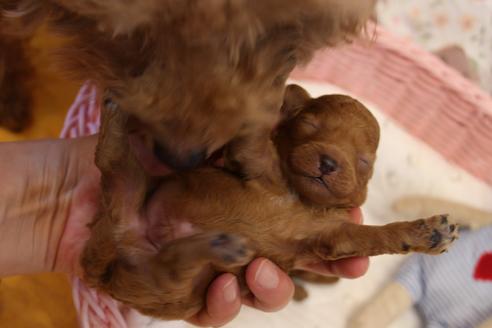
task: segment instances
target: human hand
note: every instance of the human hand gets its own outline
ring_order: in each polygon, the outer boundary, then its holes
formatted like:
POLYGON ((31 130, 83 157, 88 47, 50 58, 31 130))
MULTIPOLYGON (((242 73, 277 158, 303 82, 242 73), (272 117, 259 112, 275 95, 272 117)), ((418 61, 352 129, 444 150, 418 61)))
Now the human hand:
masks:
POLYGON ((10 142, 0 143, 0 180, 5 188, 0 188, 0 249, 0 277, 6 276, 54 271, 72 272, 67 264, 74 262, 65 253, 77 253, 81 248, 85 239, 81 237, 79 242, 68 242, 71 236, 67 232, 78 231, 77 234, 88 234, 88 230, 85 226, 93 217, 97 209, 99 174, 93 163, 93 157, 96 137, 66 140, 48 140, 21 142, 10 142), (80 219, 80 229, 69 229, 69 223, 78 222, 79 217, 72 215, 77 212, 84 217, 80 219), (74 200, 80 189, 85 189, 84 195, 87 199, 74 200), (71 244, 76 245, 73 250, 67 251, 71 244), (77 209, 71 205, 82 207, 77 209))

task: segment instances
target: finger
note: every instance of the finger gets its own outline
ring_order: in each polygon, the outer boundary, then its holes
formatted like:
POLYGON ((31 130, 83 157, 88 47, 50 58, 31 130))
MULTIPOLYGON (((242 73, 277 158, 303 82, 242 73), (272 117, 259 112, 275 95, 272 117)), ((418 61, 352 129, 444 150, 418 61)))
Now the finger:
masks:
POLYGON ((253 294, 243 300, 245 304, 266 312, 271 312, 280 310, 288 304, 292 297, 294 292, 294 284, 288 275, 270 261, 264 258, 258 258, 249 265, 246 271, 246 283, 253 294))
POLYGON ((355 257, 353 258, 349 258, 331 262, 330 265, 332 274, 345 278, 352 279, 358 278, 362 276, 367 272, 369 265, 369 257, 355 257))
POLYGON ((354 257, 353 258, 339 259, 341 260, 322 262, 312 263, 304 265, 302 269, 313 272, 323 275, 332 276, 336 276, 349 279, 353 279, 358 278, 362 276, 367 272, 369 265, 369 257, 354 257))
POLYGON ((362 211, 360 207, 356 208, 354 208, 350 210, 350 217, 353 223, 362 224, 363 222, 363 216, 362 211))
POLYGON ((229 273, 227 273, 220 276, 214 280, 208 289, 205 308, 188 320, 191 324, 202 327, 218 327, 224 325, 234 319, 240 311, 241 303, 239 288, 236 277, 229 273))

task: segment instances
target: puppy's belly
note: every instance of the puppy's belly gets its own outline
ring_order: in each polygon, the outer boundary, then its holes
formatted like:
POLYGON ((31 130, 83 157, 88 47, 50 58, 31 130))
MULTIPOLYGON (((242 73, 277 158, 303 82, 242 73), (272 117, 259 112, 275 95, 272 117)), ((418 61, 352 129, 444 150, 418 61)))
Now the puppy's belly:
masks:
POLYGON ((190 236, 202 231, 188 219, 187 220, 186 210, 171 200, 163 194, 158 192, 152 196, 143 212, 144 220, 146 223, 146 231, 147 239, 158 249, 173 240, 190 236))
POLYGON ((218 187, 223 179, 222 173, 214 174, 212 178, 209 170, 190 174, 173 175, 162 180, 159 186, 146 203, 145 208, 141 211, 147 225, 147 235, 153 244, 161 246, 175 239, 186 237, 204 231, 203 226, 200 221, 207 221, 221 213, 225 213, 228 203, 226 194, 236 194, 237 186, 223 189, 218 187))

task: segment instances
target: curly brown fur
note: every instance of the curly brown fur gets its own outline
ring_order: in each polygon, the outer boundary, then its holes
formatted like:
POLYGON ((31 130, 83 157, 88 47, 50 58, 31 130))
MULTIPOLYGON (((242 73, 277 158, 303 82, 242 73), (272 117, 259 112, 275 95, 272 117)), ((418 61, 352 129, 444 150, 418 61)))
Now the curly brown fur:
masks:
POLYGON ((122 110, 135 116, 141 121, 141 130, 155 138, 155 150, 162 162, 179 169, 193 167, 206 157, 236 137, 243 138, 272 128, 278 120, 278 110, 282 102, 286 78, 294 67, 309 60, 315 50, 347 40, 359 34, 372 10, 375 1, 345 0, 274 0, 260 1, 238 0, 194 0, 188 1, 158 0, 3 0, 4 6, 10 9, 7 13, 11 21, 21 20, 27 27, 46 17, 56 29, 72 38, 72 45, 62 51, 66 66, 80 78, 95 81, 102 90, 106 90, 105 101, 116 103, 122 110))
POLYGON ((247 170, 241 178, 224 169, 210 167, 179 173, 163 178, 150 177, 140 166, 137 153, 129 141, 134 137, 128 116, 113 106, 105 108, 96 163, 102 171, 104 196, 100 214, 93 224, 91 237, 83 253, 82 260, 86 282, 149 315, 167 319, 181 319, 190 317, 203 307, 207 286, 220 272, 233 272, 244 283, 244 267, 253 257, 264 256, 271 259, 287 272, 302 268, 313 262, 356 256, 368 256, 389 253, 403 254, 412 251, 438 254, 446 249, 456 236, 456 227, 447 222, 446 216, 437 216, 423 220, 393 223, 385 226, 361 226, 349 222, 348 208, 361 205, 365 198, 367 182, 371 175, 379 136, 378 123, 361 103, 347 96, 328 96, 312 99, 300 87, 288 87, 283 110, 286 117, 270 140, 274 144, 273 153, 267 154, 278 175, 253 177, 247 170), (334 163, 327 169, 325 160, 329 156, 334 163))
POLYGON ((13 37, 7 37, 0 32, 0 126, 14 132, 19 132, 26 128, 30 122, 31 118, 31 89, 33 69, 27 57, 26 50, 26 40, 13 37))

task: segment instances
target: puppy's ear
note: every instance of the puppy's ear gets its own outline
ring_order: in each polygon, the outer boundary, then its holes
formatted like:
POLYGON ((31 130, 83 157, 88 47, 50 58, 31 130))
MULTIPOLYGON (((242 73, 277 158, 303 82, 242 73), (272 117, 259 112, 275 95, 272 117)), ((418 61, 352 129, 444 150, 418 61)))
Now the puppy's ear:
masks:
POLYGON ((310 101, 311 97, 307 91, 301 87, 297 85, 292 84, 287 86, 285 91, 283 104, 281 108, 282 119, 287 120, 294 117, 305 107, 306 103, 310 101))

